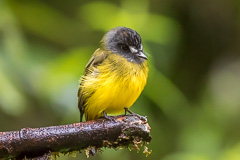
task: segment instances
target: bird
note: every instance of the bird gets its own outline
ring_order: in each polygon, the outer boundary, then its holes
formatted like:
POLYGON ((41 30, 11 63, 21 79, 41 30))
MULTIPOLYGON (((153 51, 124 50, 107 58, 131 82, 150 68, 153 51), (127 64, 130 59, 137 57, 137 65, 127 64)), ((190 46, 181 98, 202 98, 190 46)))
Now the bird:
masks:
POLYGON ((147 62, 147 54, 143 50, 142 40, 139 34, 133 29, 125 27, 117 27, 112 29, 105 34, 100 42, 100 47, 95 51, 85 67, 84 75, 80 78, 80 82, 78 90, 78 106, 80 113, 80 122, 82 122, 83 117, 85 114, 85 120, 88 121, 97 119, 101 117, 107 118, 109 114, 120 114, 127 110, 131 113, 129 109, 138 98, 143 90, 147 82, 148 74, 149 70, 147 62))

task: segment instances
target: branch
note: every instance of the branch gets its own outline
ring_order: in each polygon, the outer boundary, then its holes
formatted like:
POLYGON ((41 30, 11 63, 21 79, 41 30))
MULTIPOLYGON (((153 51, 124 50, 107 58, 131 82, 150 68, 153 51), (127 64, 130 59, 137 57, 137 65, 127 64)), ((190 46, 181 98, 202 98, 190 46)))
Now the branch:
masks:
POLYGON ((32 158, 41 156, 54 152, 60 152, 65 153, 73 151, 79 151, 83 149, 90 151, 90 153, 98 150, 102 147, 114 148, 121 147, 126 147, 133 143, 138 149, 137 145, 143 142, 150 142, 151 138, 150 133, 150 127, 147 122, 147 118, 134 115, 130 115, 126 116, 121 116, 111 117, 111 120, 101 119, 80 123, 77 123, 66 125, 45 127, 41 128, 24 128, 19 131, 0 132, 0 158, 32 158))

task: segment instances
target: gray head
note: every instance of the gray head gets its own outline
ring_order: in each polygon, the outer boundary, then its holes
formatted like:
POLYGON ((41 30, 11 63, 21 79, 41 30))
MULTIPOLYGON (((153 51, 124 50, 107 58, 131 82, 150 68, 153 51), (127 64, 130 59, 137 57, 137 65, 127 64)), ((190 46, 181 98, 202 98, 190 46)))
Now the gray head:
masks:
POLYGON ((140 35, 134 30, 131 29, 126 27, 118 27, 109 31, 104 37, 102 41, 102 47, 103 47, 107 50, 109 50, 126 58, 128 61, 136 63, 141 63, 146 60, 147 60, 147 57, 143 51, 143 48, 140 35))

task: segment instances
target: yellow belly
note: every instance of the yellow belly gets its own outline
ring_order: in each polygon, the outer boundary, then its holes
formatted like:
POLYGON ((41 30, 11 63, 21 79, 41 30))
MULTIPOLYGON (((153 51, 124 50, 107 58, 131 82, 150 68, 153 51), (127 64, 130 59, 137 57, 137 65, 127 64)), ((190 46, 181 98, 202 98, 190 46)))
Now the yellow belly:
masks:
POLYGON ((137 99, 141 93, 143 89, 146 84, 147 79, 148 71, 147 63, 145 62, 141 65, 134 63, 129 62, 125 59, 118 55, 111 55, 103 64, 97 67, 95 72, 91 75, 87 75, 84 79, 84 88, 86 97, 87 97, 85 105, 85 116, 87 120, 97 119, 101 116, 104 110, 107 114, 115 114, 120 113, 124 111, 124 107, 131 107, 137 99), (96 73, 100 73, 97 75, 96 77, 96 73))

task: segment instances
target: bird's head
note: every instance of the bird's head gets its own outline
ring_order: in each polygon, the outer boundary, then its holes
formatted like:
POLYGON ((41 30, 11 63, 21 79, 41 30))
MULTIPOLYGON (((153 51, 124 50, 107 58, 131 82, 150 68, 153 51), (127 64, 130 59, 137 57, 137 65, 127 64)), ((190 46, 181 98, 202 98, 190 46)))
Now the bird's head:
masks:
POLYGON ((101 42, 101 47, 112 52, 120 55, 126 58, 128 61, 136 63, 141 63, 148 59, 147 58, 147 57, 143 51, 143 47, 140 36, 136 31, 126 27, 118 27, 109 31, 104 37, 101 42))

